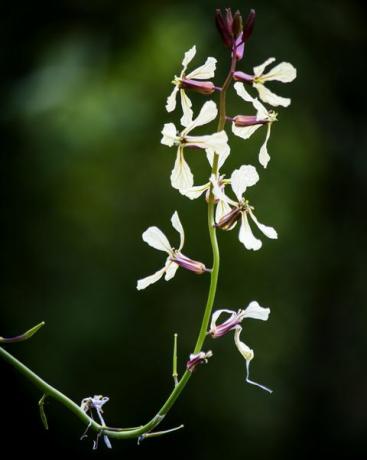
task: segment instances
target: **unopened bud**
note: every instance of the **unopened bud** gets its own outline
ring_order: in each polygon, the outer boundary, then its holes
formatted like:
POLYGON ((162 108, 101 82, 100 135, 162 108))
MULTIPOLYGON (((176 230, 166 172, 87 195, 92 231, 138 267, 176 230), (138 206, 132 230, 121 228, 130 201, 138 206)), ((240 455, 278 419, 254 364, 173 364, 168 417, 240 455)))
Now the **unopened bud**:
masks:
POLYGON ((216 24, 218 31, 221 36, 225 46, 230 48, 232 47, 233 39, 231 28, 229 30, 228 26, 227 19, 224 18, 222 13, 220 9, 217 9, 216 12, 215 18, 216 24))
POLYGON ((246 42, 251 36, 253 31, 256 15, 256 13, 254 9, 251 9, 245 23, 243 30, 243 41, 246 42))
POLYGON ((235 14, 233 19, 232 28, 233 34, 235 38, 239 37, 242 32, 243 28, 243 23, 241 15, 238 9, 235 14))
POLYGON ((196 368, 199 365, 208 362, 208 358, 212 357, 213 355, 212 351, 204 352, 202 351, 196 354, 191 354, 190 357, 189 361, 187 362, 186 367, 189 372, 193 372, 196 368))

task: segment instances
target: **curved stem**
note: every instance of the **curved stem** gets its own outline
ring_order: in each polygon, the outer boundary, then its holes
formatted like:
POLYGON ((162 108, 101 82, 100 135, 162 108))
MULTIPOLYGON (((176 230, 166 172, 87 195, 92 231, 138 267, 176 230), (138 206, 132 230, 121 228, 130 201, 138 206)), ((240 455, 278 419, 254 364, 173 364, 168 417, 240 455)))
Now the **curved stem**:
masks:
MULTIPOLYGON (((158 426, 178 398, 191 376, 191 372, 187 371, 187 369, 155 417, 143 426, 125 429, 121 428, 114 428, 103 426, 95 421, 84 412, 78 405, 65 395, 42 379, 36 374, 0 346, 0 354, 3 358, 40 388, 45 397, 51 397, 62 404, 79 418, 84 423, 94 430, 105 434, 112 438, 124 439, 135 438, 140 436, 150 431, 158 426)), ((194 354, 200 352, 204 343, 212 310, 214 304, 219 274, 220 258, 219 250, 214 219, 214 209, 215 203, 213 194, 211 188, 209 197, 208 210, 208 227, 213 256, 213 267, 211 273, 210 283, 207 301, 200 329, 194 350, 194 354)), ((232 80, 232 76, 236 65, 236 59, 233 55, 230 70, 222 87, 219 104, 219 119, 217 132, 223 130, 226 119, 226 92, 232 80)), ((218 167, 219 155, 215 153, 212 168, 212 174, 218 174, 218 167)))

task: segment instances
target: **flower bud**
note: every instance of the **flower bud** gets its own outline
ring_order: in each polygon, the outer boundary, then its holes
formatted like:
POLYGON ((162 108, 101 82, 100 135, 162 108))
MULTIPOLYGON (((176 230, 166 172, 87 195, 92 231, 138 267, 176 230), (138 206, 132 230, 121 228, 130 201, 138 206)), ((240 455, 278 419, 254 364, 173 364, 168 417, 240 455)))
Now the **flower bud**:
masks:
POLYGON ((212 94, 215 90, 216 89, 214 83, 209 81, 200 81, 188 79, 183 78, 180 83, 180 87, 193 91, 197 92, 201 94, 208 95, 212 94))
POLYGON ((179 253, 174 254, 176 255, 171 259, 180 266, 184 268, 197 274, 203 274, 208 271, 209 271, 205 266, 204 264, 198 261, 196 261, 187 257, 181 253, 177 252, 179 253))
POLYGON ((233 41, 232 30, 231 26, 229 29, 228 25, 227 16, 225 19, 220 9, 217 9, 216 12, 215 19, 217 28, 219 32, 226 47, 230 47, 231 49, 233 41))
POLYGON ((212 351, 204 352, 202 351, 196 354, 191 354, 190 357, 189 361, 187 362, 186 367, 189 372, 193 372, 196 368, 199 365, 208 362, 208 358, 212 357, 213 355, 212 351))
POLYGON ((243 30, 243 21, 240 13, 239 10, 237 10, 234 16, 232 24, 232 31, 235 38, 239 37, 243 30))
POLYGON ((243 41, 246 42, 251 36, 253 31, 256 15, 256 13, 254 9, 251 9, 248 16, 247 17, 243 30, 243 41))

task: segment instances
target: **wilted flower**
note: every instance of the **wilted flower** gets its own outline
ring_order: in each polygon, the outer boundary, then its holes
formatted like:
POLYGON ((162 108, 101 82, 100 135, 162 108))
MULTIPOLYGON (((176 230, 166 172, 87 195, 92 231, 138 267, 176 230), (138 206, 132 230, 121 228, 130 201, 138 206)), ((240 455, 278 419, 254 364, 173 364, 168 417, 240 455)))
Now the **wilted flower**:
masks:
POLYGON ((192 104, 185 91, 186 88, 203 94, 210 94, 214 92, 216 88, 212 82, 206 81, 195 81, 198 80, 206 80, 214 77, 214 74, 216 66, 216 59, 212 57, 208 57, 206 61, 203 65, 186 75, 187 67, 194 57, 196 53, 196 46, 193 46, 190 50, 185 53, 182 63, 183 68, 179 77, 175 76, 173 81, 174 87, 173 91, 167 99, 166 108, 167 112, 172 112, 176 106, 176 99, 178 91, 180 91, 181 104, 183 112, 183 115, 181 121, 182 126, 187 126, 192 121, 193 113, 191 108, 192 104))
POLYGON ((246 318, 252 318, 256 319, 267 320, 271 309, 261 307, 256 301, 252 301, 244 310, 240 310, 236 311, 225 309, 217 310, 213 313, 209 331, 208 333, 214 338, 218 338, 225 335, 229 332, 233 330, 246 318), (230 314, 229 318, 222 323, 217 325, 218 318, 224 313, 230 314))
POLYGON ((193 372, 196 368, 199 365, 208 362, 208 358, 212 357, 213 355, 212 351, 204 352, 202 351, 196 354, 190 354, 190 358, 186 365, 186 367, 189 372, 193 372))
POLYGON ((233 118, 232 129, 234 134, 244 139, 248 139, 260 126, 267 125, 267 131, 265 140, 260 149, 259 154, 259 162, 265 169, 270 159, 270 158, 267 148, 267 144, 270 136, 272 123, 277 120, 277 114, 273 111, 268 111, 258 99, 251 96, 245 89, 242 83, 236 82, 234 87, 238 95, 247 102, 251 102, 257 112, 256 116, 250 116, 238 115, 233 118))
MULTIPOLYGON (((249 373, 250 362, 254 357, 254 353, 252 349, 251 349, 244 343, 240 339, 240 334, 242 330, 242 326, 237 326, 235 330, 234 336, 234 340, 237 348, 242 355, 246 361, 246 382, 259 387, 272 394, 272 390, 254 381, 250 380, 249 373)), ((267 320, 267 316, 259 319, 267 320)))
POLYGON ((275 58, 269 58, 262 64, 253 68, 254 75, 250 75, 240 71, 236 71, 233 76, 235 80, 250 84, 258 91, 259 96, 262 101, 273 106, 282 106, 286 107, 290 105, 291 99, 278 96, 268 89, 265 85, 266 82, 271 81, 277 81, 285 83, 291 82, 297 77, 297 71, 292 64, 285 62, 280 63, 271 69, 268 73, 264 73, 266 67, 270 64, 275 61, 275 58))
MULTIPOLYGON (((93 397, 89 397, 82 400, 81 405, 81 409, 86 413, 90 412, 92 416, 92 409, 95 409, 102 425, 102 426, 106 426, 105 422, 102 415, 103 411, 102 407, 109 401, 109 398, 101 395, 96 395, 93 397)), ((100 435, 101 437, 102 432, 97 433, 97 438, 93 445, 93 450, 96 450, 98 447, 98 442, 100 435)), ((107 435, 104 435, 104 441, 107 447, 111 449, 112 447, 109 439, 107 435)), ((82 440, 86 435, 87 430, 82 437, 82 440)), ((87 429, 88 430, 89 426, 87 429)))
POLYGON ((178 146, 177 154, 175 164, 171 174, 171 183, 173 187, 181 191, 192 187, 194 182, 192 173, 184 157, 184 148, 191 147, 203 149, 216 152, 220 156, 228 156, 229 152, 228 139, 226 132, 222 131, 210 135, 194 136, 188 134, 195 128, 206 124, 214 120, 217 115, 217 105, 212 101, 207 101, 203 106, 198 116, 179 134, 174 124, 170 123, 165 124, 162 131, 163 136, 160 143, 171 147, 175 145, 178 146))
MULTIPOLYGON (((261 248, 262 242, 253 235, 248 219, 248 215, 263 234, 269 238, 273 239, 277 239, 277 233, 274 228, 262 224, 258 221, 253 212, 254 208, 250 206, 248 202, 243 196, 247 188, 254 185, 258 182, 259 178, 256 168, 250 165, 243 165, 232 173, 231 178, 231 187, 237 198, 238 202, 233 201, 222 192, 221 197, 222 201, 227 202, 227 205, 232 206, 227 214, 223 215, 219 221, 217 221, 216 226, 225 230, 230 230, 234 228, 238 220, 242 219, 239 234, 239 239, 248 250, 257 250, 261 248)), ((217 191, 218 196, 221 191, 217 191)))
POLYGON ((138 280, 137 289, 141 290, 156 282, 165 274, 165 280, 167 281, 173 278, 179 266, 180 266, 197 274, 202 274, 208 271, 203 263, 190 259, 181 253, 184 243, 184 230, 178 215, 177 211, 175 211, 171 218, 172 227, 180 234, 180 243, 178 249, 173 248, 164 234, 158 227, 149 227, 143 234, 143 240, 152 247, 168 254, 166 261, 165 266, 152 275, 142 279, 138 280))

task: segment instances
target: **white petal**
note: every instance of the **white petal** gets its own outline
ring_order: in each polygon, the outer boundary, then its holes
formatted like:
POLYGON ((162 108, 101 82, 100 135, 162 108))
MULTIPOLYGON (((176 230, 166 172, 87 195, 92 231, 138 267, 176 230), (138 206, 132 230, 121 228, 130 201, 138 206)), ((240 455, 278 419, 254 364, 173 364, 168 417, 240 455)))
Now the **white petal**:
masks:
POLYGON ((246 249, 251 250, 258 250, 262 247, 262 242, 254 236, 250 227, 246 213, 243 213, 242 215, 240 231, 239 232, 239 239, 244 245, 246 249))
POLYGON ((176 105, 176 98, 178 90, 179 89, 177 85, 175 85, 173 90, 170 95, 171 96, 168 96, 166 104, 166 109, 168 112, 172 112, 175 109, 176 105))
MULTIPOLYGON (((216 208, 215 219, 216 223, 219 223, 220 220, 232 210, 232 209, 229 204, 225 201, 224 200, 220 200, 217 204, 216 208)), ((231 228, 231 229, 235 227, 236 223, 236 221, 231 228)))
MULTIPOLYGON (((230 153, 230 148, 228 144, 227 142, 227 144, 223 146, 220 148, 220 152, 215 152, 219 154, 218 164, 218 169, 220 169, 223 165, 230 153)), ((207 158, 211 167, 213 167, 214 153, 215 153, 213 149, 209 147, 206 151, 207 158)))
POLYGON ((183 109, 183 114, 180 120, 181 125, 185 127, 186 127, 192 123, 193 113, 192 108, 191 110, 192 105, 191 101, 182 88, 180 92, 182 111, 183 109))
POLYGON ((185 136, 186 146, 193 146, 204 149, 209 149, 213 150, 221 156, 222 155, 224 156, 224 160, 229 154, 228 137, 225 131, 217 132, 210 135, 196 136, 185 136))
POLYGON ((218 112, 217 107, 214 101, 209 101, 205 102, 201 109, 199 114, 195 120, 193 120, 191 124, 183 131, 183 135, 185 135, 195 128, 196 127, 204 125, 212 121, 216 118, 218 112))
POLYGON ((258 119, 256 120, 265 120, 269 119, 269 112, 261 102, 256 98, 255 98, 253 102, 253 105, 257 112, 256 118, 258 119))
POLYGON ((185 196, 192 200, 198 198, 205 192, 209 189, 210 184, 209 182, 203 185, 195 186, 184 190, 180 190, 180 193, 185 196))
POLYGON ((259 161, 261 165, 265 168, 266 168, 268 163, 270 159, 270 155, 268 153, 267 147, 267 143, 269 139, 271 130, 271 124, 273 123, 268 123, 266 137, 264 142, 260 149, 259 156, 259 161))
POLYGON ((247 139, 259 128, 263 125, 260 124, 252 125, 253 126, 240 127, 236 126, 234 122, 232 124, 232 132, 236 135, 246 140, 247 139))
MULTIPOLYGON (((268 111, 261 103, 257 98, 253 98, 246 90, 243 83, 239 82, 238 82, 236 83, 235 83, 234 87, 237 93, 241 98, 247 102, 251 102, 257 112, 257 118, 258 120, 265 119, 268 117, 268 111)), ((255 84, 252 85, 256 88, 255 84)))
POLYGON ((138 280, 137 287, 138 290, 141 290, 156 282, 160 279, 161 279, 166 270, 166 267, 163 267, 163 268, 159 270, 152 275, 146 277, 142 279, 138 280))
POLYGON ((238 169, 234 170, 231 176, 231 185, 232 189, 236 196, 239 202, 241 200, 243 195, 247 188, 256 184, 259 180, 259 176, 255 167, 251 165, 243 165, 238 169))
POLYGON ((183 248, 185 236, 183 227, 178 215, 177 211, 175 211, 171 218, 171 222, 174 229, 178 232, 180 236, 180 240, 179 251, 183 248))
POLYGON ((236 314, 236 312, 232 310, 224 309, 220 309, 222 310, 217 310, 212 314, 212 318, 210 326, 210 330, 214 329, 216 327, 216 323, 222 313, 227 313, 230 315, 236 314))
POLYGON ((274 67, 266 74, 262 75, 261 80, 264 81, 273 81, 271 80, 279 81, 285 83, 291 82, 295 79, 297 75, 297 71, 295 67, 291 64, 287 62, 282 62, 274 67))
POLYGON ((196 53, 196 47, 195 44, 192 48, 185 53, 184 58, 182 62, 183 70, 182 72, 184 73, 188 65, 192 60, 194 57, 196 53))
POLYGON ((250 360, 246 360, 246 382, 253 385, 258 387, 270 393, 270 395, 273 391, 269 388, 265 386, 251 380, 250 381, 249 374, 250 360))
POLYGON ((261 76, 264 72, 265 68, 273 62, 275 61, 275 58, 273 57, 271 58, 269 58, 262 64, 253 68, 254 74, 256 77, 261 76))
POLYGON ((253 85, 257 90, 259 94, 260 99, 266 103, 267 103, 275 107, 278 106, 288 107, 291 103, 291 99, 282 97, 277 95, 271 91, 261 83, 254 83, 253 85))
POLYGON ((246 361, 250 361, 254 358, 254 353, 252 349, 251 349, 244 343, 240 340, 240 334, 242 330, 242 327, 238 326, 237 326, 234 333, 234 338, 235 344, 237 348, 246 361))
POLYGON ((269 315, 270 313, 270 309, 268 308, 261 307, 256 301, 252 301, 243 312, 243 317, 246 318, 250 318, 257 319, 265 321, 268 320, 269 315))
MULTIPOLYGON (((231 204, 236 207, 237 203, 229 198, 225 193, 223 187, 221 187, 216 176, 212 175, 211 174, 210 181, 213 187, 213 194, 215 198, 226 203, 231 204)), ((232 210, 231 209, 230 206, 228 212, 232 210)))
POLYGON ((170 253, 171 249, 171 246, 167 238, 161 230, 154 226, 148 228, 142 235, 143 240, 152 247, 158 250, 170 253))
POLYGON ((187 79, 194 79, 205 80, 213 78, 215 73, 216 65, 217 60, 216 59, 212 57, 208 57, 205 63, 204 64, 187 75, 186 76, 187 79))
POLYGON ((177 131, 175 125, 172 123, 166 123, 163 128, 161 132, 163 135, 162 140, 161 138, 161 143, 170 147, 174 145, 177 139, 177 131))
POLYGON ((272 227, 262 224, 258 221, 256 217, 250 209, 249 212, 251 218, 262 233, 266 236, 271 239, 277 239, 278 237, 276 230, 272 227))
POLYGON ((166 272, 165 276, 165 280, 168 281, 174 277, 179 266, 175 263, 176 262, 168 261, 165 268, 166 272))
POLYGON ((253 103, 254 99, 246 90, 243 83, 241 82, 236 82, 234 85, 234 87, 238 95, 239 96, 244 100, 247 102, 249 102, 253 103))
POLYGON ((182 147, 179 147, 177 153, 175 164, 170 177, 172 187, 181 191, 192 187, 194 182, 192 173, 187 163, 184 158, 183 149, 182 147))

